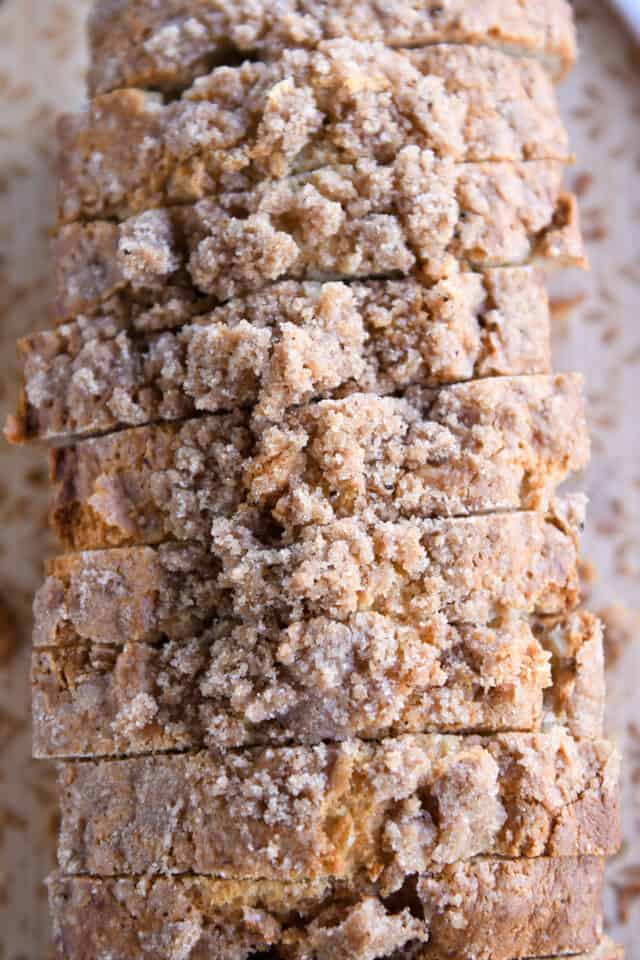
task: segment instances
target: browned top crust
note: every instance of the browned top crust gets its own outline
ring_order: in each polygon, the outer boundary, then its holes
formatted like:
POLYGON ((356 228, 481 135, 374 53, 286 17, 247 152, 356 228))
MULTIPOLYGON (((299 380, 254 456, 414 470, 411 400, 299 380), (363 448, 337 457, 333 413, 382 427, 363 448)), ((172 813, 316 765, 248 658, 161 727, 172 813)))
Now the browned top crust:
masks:
POLYGON ((579 496, 555 501, 547 517, 539 512, 520 512, 450 519, 366 523, 358 517, 305 528, 291 541, 270 537, 249 513, 214 521, 209 549, 191 543, 129 548, 64 555, 49 562, 49 576, 35 599, 35 646, 51 646, 81 638, 115 644, 138 640, 155 641, 166 635, 173 639, 191 635, 214 619, 234 615, 249 623, 262 625, 272 617, 282 626, 318 615, 341 621, 360 611, 372 611, 420 626, 441 612, 450 622, 488 623, 510 610, 562 615, 575 607, 578 595, 577 565, 578 533, 584 519, 584 499, 579 496))
POLYGON ((200 877, 158 877, 106 879, 53 876, 49 879, 50 904, 54 918, 56 944, 60 960, 88 953, 92 957, 115 955, 120 960, 152 960, 189 955, 189 960, 252 960, 266 951, 276 960, 339 960, 389 958, 393 960, 509 960, 518 953, 523 957, 586 952, 580 960, 622 960, 620 952, 602 935, 601 902, 604 864, 596 858, 509 860, 487 858, 448 866, 410 879, 392 900, 382 901, 376 887, 361 879, 351 884, 324 879, 292 885, 265 881, 232 882, 200 877))
POLYGON ((164 106, 160 97, 140 90, 126 90, 97 98, 81 113, 63 117, 59 126, 61 153, 59 208, 61 221, 131 216, 153 207, 196 201, 209 194, 247 189, 263 179, 277 179, 326 166, 354 163, 365 158, 384 164, 392 162, 401 148, 412 145, 458 161, 568 159, 568 138, 561 122, 552 81, 538 61, 514 57, 484 47, 438 46, 417 50, 393 51, 381 44, 365 44, 345 38, 322 43, 316 51, 288 51, 275 63, 246 63, 239 67, 220 67, 198 81, 181 99, 164 106))
POLYGON ((399 889, 407 877, 431 867, 485 855, 516 857, 604 855, 615 853, 620 841, 618 794, 619 757, 614 747, 605 741, 576 741, 558 727, 548 734, 502 734, 491 737, 410 735, 374 743, 352 740, 331 746, 264 748, 220 755, 207 752, 104 761, 72 761, 59 767, 59 787, 62 819, 57 859, 64 872, 102 876, 153 873, 190 873, 239 878, 290 880, 367 875, 385 895, 399 889))
MULTIPOLYGON (((10 420, 8 431, 11 441, 67 438, 192 415, 198 411, 214 412, 255 405, 254 417, 277 421, 292 407, 323 397, 340 396, 357 390, 381 395, 398 392, 413 385, 434 386, 484 377, 550 372, 549 307, 543 274, 536 268, 518 267, 460 274, 429 287, 413 280, 326 284, 285 282, 216 309, 177 332, 151 333, 162 321, 156 316, 106 313, 92 320, 82 318, 51 331, 33 334, 19 343, 24 367, 24 383, 18 415, 10 420)), ((179 311, 164 318, 169 327, 179 326, 184 318, 179 311)))
POLYGON ((289 535, 307 524, 326 524, 338 519, 359 516, 369 521, 436 516, 456 516, 507 509, 546 509, 563 479, 587 464, 589 447, 580 375, 558 375, 547 377, 485 379, 429 391, 410 391, 403 400, 360 393, 295 409, 276 426, 251 429, 250 415, 218 416, 123 431, 54 452, 52 474, 58 486, 51 514, 54 528, 65 549, 91 549, 173 539, 207 541, 215 518, 232 516, 246 502, 274 520, 289 535))
POLYGON ((533 623, 511 618, 492 626, 449 625, 438 616, 421 630, 375 614, 356 614, 344 623, 319 618, 268 631, 220 620, 195 638, 154 646, 130 642, 122 647, 87 643, 34 651, 32 665, 34 754, 39 757, 119 756, 203 747, 226 749, 258 744, 315 743, 356 738, 373 739, 410 732, 485 732, 534 731, 562 724, 575 736, 601 737, 604 700, 604 671, 601 624, 588 613, 577 613, 555 621, 550 617, 533 623))
POLYGON ((313 48, 324 39, 347 37, 363 41, 384 41, 389 47, 413 47, 441 42, 487 44, 541 57, 556 75, 564 73, 575 60, 575 35, 571 7, 565 0, 525 0, 515 4, 510 0, 451 0, 435 5, 424 0, 356 0, 179 0, 166 0, 161 5, 150 0, 99 0, 90 22, 91 69, 89 83, 92 94, 128 86, 174 90, 187 86, 195 76, 208 72, 212 64, 231 63, 246 55, 277 60, 288 47, 313 48))
POLYGON ((221 301, 260 290, 280 279, 318 280, 392 277, 417 271, 424 279, 436 280, 457 275, 462 265, 475 268, 516 265, 539 259, 550 264, 585 263, 574 199, 562 193, 563 164, 557 160, 511 163, 461 164, 436 159, 431 151, 407 146, 390 165, 379 166, 369 160, 258 185, 251 191, 223 194, 191 206, 154 209, 119 224, 104 221, 67 225, 60 230, 55 245, 59 317, 65 319, 95 308, 115 294, 137 296, 172 284, 221 301))

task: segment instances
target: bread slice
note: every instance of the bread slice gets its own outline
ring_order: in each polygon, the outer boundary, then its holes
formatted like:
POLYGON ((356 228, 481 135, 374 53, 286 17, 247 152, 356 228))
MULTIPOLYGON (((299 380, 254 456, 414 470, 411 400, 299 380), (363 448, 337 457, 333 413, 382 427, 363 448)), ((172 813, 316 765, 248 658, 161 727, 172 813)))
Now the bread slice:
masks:
POLYGON ((136 547, 64 555, 49 562, 49 575, 35 600, 35 646, 53 646, 84 639, 118 645, 131 641, 156 641, 165 636, 177 640, 203 628, 212 620, 233 616, 259 626, 271 620, 282 626, 319 615, 343 621, 359 612, 378 612, 420 626, 441 613, 451 622, 488 623, 508 611, 562 614, 574 609, 578 598, 577 558, 579 529, 583 522, 584 502, 581 496, 555 501, 549 513, 520 512, 451 519, 367 523, 357 518, 306 528, 291 542, 268 538, 246 517, 215 521, 209 545, 167 543, 156 548, 136 547))
POLYGON ((312 48, 325 39, 344 36, 366 41, 382 41, 390 47, 414 47, 443 42, 491 45, 542 58, 555 75, 562 75, 574 62, 576 53, 575 32, 570 4, 562 0, 527 0, 514 6, 512 0, 452 0, 436 5, 420 0, 399 0, 381 5, 373 0, 335 0, 329 4, 326 0, 243 0, 220 2, 212 0, 167 0, 161 4, 151 4, 142 0, 98 0, 90 22, 91 69, 88 85, 93 93, 134 86, 171 91, 183 89, 197 76, 208 72, 212 63, 233 63, 251 56, 258 59, 279 59, 288 48, 312 48))
POLYGON ((64 873, 106 876, 153 873, 213 875, 228 879, 270 879, 283 881, 367 875, 386 897, 400 888, 408 876, 430 868, 487 854, 514 858, 615 854, 620 842, 618 799, 619 756, 608 741, 575 740, 559 727, 546 734, 500 734, 489 737, 409 735, 374 743, 352 740, 333 745, 253 749, 229 753, 205 752, 101 761, 72 761, 59 767, 61 822, 57 861, 64 873))
POLYGON ((34 755, 41 758, 116 756, 205 747, 227 749, 262 744, 310 744, 354 738, 375 739, 410 732, 483 732, 536 731, 558 725, 579 737, 600 737, 604 702, 604 672, 601 624, 589 613, 577 613, 561 619, 544 618, 531 624, 511 617, 491 627, 446 624, 439 616, 421 630, 375 614, 362 613, 341 624, 321 617, 282 629, 263 631, 230 621, 218 621, 193 639, 154 645, 128 643, 122 646, 81 642, 73 646, 34 650, 32 665, 34 755))
POLYGON ((561 191, 564 165, 561 161, 468 164, 436 159, 431 151, 409 146, 400 151, 393 163, 383 166, 367 161, 261 184, 249 191, 223 194, 190 206, 153 209, 121 223, 95 221, 89 224, 74 223, 61 228, 55 242, 59 317, 66 318, 97 308, 101 302, 118 293, 161 290, 167 284, 190 287, 197 293, 222 301, 259 290, 282 279, 313 280, 393 277, 416 270, 432 281, 455 275, 462 264, 474 268, 517 265, 538 260, 552 265, 585 263, 575 201, 561 191))
POLYGON ((445 867, 410 879, 393 899, 382 900, 374 886, 362 880, 349 884, 326 880, 295 884, 220 881, 205 877, 159 877, 104 879, 51 875, 48 885, 59 957, 112 955, 120 960, 148 960, 184 956, 187 949, 192 960, 257 960, 266 954, 274 960, 349 960, 355 956, 362 960, 448 960, 471 957, 480 960, 510 960, 515 957, 581 954, 580 960, 622 960, 622 952, 602 935, 601 898, 604 874, 602 861, 595 858, 512 860, 486 858, 445 867))
POLYGON ((358 516, 389 521, 434 516, 459 516, 506 509, 546 509, 563 479, 587 464, 589 447, 580 375, 560 375, 553 377, 487 379, 415 394, 404 400, 361 393, 300 408, 272 426, 252 426, 250 414, 209 417, 124 431, 54 451, 52 475, 58 487, 51 514, 54 530, 67 550, 161 542, 169 538, 207 541, 214 519, 231 516, 247 501, 276 522, 290 536, 305 525, 358 516))
POLYGON ((414 145, 460 162, 501 160, 568 159, 569 149, 550 76, 539 62, 483 47, 445 45, 400 51, 343 38, 322 43, 316 51, 287 51, 274 64, 245 63, 240 67, 221 67, 201 79, 179 99, 165 105, 157 95, 130 89, 99 97, 80 113, 63 117, 59 125, 60 153, 59 212, 62 223, 79 219, 126 218, 152 207, 195 201, 207 195, 246 189, 263 179, 276 179, 322 167, 368 160, 389 164, 403 147, 414 145))
POLYGON ((278 420, 292 406, 357 390, 385 395, 416 385, 434 386, 492 376, 550 373, 549 303, 542 271, 534 268, 520 267, 461 274, 427 287, 415 279, 352 283, 280 283, 250 297, 234 300, 194 320, 187 303, 175 304, 176 309, 137 312, 133 302, 125 309, 30 335, 19 343, 25 379, 18 414, 11 422, 10 437, 15 443, 31 439, 55 440, 195 414, 256 405, 256 416, 278 420), (164 326, 174 329, 193 321, 175 332, 154 332, 164 326))

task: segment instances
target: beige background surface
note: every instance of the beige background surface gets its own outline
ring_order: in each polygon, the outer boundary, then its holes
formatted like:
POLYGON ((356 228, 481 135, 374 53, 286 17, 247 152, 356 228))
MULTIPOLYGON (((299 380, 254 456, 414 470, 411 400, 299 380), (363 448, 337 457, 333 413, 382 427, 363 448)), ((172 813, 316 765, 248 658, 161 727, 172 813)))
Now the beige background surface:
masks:
MULTIPOLYGON (((611 865, 606 912, 611 930, 627 947, 629 957, 640 960, 640 842, 637 838, 640 816, 640 641, 636 640, 640 599, 640 245, 640 61, 627 36, 603 0, 581 0, 577 3, 582 51, 579 67, 560 92, 578 160, 567 179, 581 195, 584 225, 593 266, 591 275, 567 275, 557 282, 556 363, 559 369, 577 368, 586 371, 594 438, 594 461, 584 481, 592 502, 585 542, 586 586, 592 607, 605 613, 608 624, 609 728, 625 749, 624 784, 625 844, 621 856, 611 865)), ((84 47, 83 24, 90 0, 5 0, 0 3, 0 415, 13 406, 17 390, 14 339, 31 328, 47 326, 50 281, 46 250, 54 203, 54 114, 80 105, 83 95, 84 47)), ((45 529, 47 502, 45 457, 42 451, 14 451, 0 443, 0 602, 16 621, 16 632, 0 629, 0 960, 45 960, 48 956, 48 924, 43 878, 51 865, 56 824, 52 768, 29 760, 29 606, 50 544, 45 529)))

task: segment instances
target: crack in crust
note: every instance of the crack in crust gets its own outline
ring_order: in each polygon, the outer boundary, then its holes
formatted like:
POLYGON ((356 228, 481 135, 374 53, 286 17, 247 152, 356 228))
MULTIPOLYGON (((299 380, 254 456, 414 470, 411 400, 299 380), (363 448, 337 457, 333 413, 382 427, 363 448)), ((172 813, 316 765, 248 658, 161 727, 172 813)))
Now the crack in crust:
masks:
POLYGON ((281 283, 252 296, 230 302, 174 331, 190 318, 180 309, 166 316, 161 305, 152 316, 106 310, 97 319, 80 318, 53 331, 35 333, 20 342, 24 382, 19 409, 8 425, 8 435, 15 442, 103 433, 118 427, 252 406, 256 418, 279 421, 289 408, 318 399, 359 391, 384 395, 414 386, 434 386, 486 377, 551 372, 549 306, 544 277, 539 269, 518 267, 466 273, 427 287, 414 279, 359 283, 281 283))
POLYGON ((335 745, 255 749, 223 754, 208 752, 101 761, 72 761, 59 767, 59 792, 62 818, 58 854, 59 866, 67 873, 105 876, 152 873, 197 873, 231 879, 303 880, 326 876, 344 878, 365 874, 386 896, 400 889, 407 877, 432 867, 488 855, 531 858, 614 854, 620 843, 618 796, 619 757, 612 743, 575 740, 559 727, 546 734, 501 734, 490 737, 407 735, 373 744, 351 740, 335 745))
POLYGON ((125 218, 153 207, 196 201, 207 195, 247 189, 259 181, 369 159, 381 164, 390 163, 402 148, 413 145, 457 161, 568 159, 569 150, 551 79, 539 63, 484 48, 445 46, 403 51, 341 39, 322 44, 316 52, 288 51, 276 64, 246 63, 237 68, 223 67, 200 79, 182 98, 165 106, 159 96, 131 89, 97 98, 81 113, 63 117, 58 127, 61 152, 59 207, 60 220, 125 218))
POLYGON ((263 625, 270 620, 284 626, 319 615, 342 621, 359 612, 376 612, 419 627, 441 613, 450 622, 488 623, 512 610, 560 615, 575 608, 578 597, 577 559, 579 531, 584 520, 584 497, 574 496, 554 501, 547 516, 539 512, 519 512, 454 519, 431 519, 368 524, 356 517, 306 529, 289 541, 264 530, 251 512, 215 521, 208 548, 189 542, 71 554, 55 558, 48 565, 49 576, 36 596, 34 642, 37 647, 71 643, 78 637, 106 643, 159 640, 165 634, 174 639, 191 635, 213 619, 238 617, 248 624, 263 625))
POLYGON ((343 624, 320 617, 282 629, 263 631, 231 621, 218 621, 194 638, 154 646, 136 643, 119 646, 88 643, 34 651, 32 665, 34 752, 37 757, 81 757, 134 754, 205 747, 223 749, 260 744, 315 743, 353 738, 374 739, 408 733, 537 731, 559 725, 578 737, 601 737, 604 700, 604 672, 601 623, 589 613, 577 613, 564 618, 529 622, 511 618, 490 627, 448 625, 438 616, 421 630, 375 614, 356 614, 343 624))
POLYGON ((383 167, 367 161, 262 184, 249 191, 223 194, 190 206, 153 209, 119 224, 103 221, 62 226, 53 247, 57 271, 58 313, 61 320, 94 309, 115 294, 148 295, 170 284, 219 301, 257 291, 283 279, 309 280, 386 278, 417 271, 422 278, 433 281, 458 275, 462 265, 475 268, 517 265, 539 260, 551 264, 585 264, 575 199, 562 193, 563 162, 535 161, 520 163, 457 164, 435 158, 431 151, 410 147, 402 149, 392 164, 383 167))
POLYGON ((237 0, 233 3, 210 0, 170 0, 157 5, 144 0, 99 0, 90 20, 91 69, 89 79, 90 92, 97 93, 132 86, 173 91, 186 87, 197 76, 208 72, 214 64, 234 63, 248 56, 278 60, 288 48, 314 48, 324 40, 345 36, 362 41, 382 41, 390 47, 412 47, 441 43, 488 45, 539 57, 556 76, 565 74, 576 58, 575 29, 570 5, 563 0, 527 0, 514 5, 512 0, 452 0, 438 4, 417 0, 356 0, 237 0))

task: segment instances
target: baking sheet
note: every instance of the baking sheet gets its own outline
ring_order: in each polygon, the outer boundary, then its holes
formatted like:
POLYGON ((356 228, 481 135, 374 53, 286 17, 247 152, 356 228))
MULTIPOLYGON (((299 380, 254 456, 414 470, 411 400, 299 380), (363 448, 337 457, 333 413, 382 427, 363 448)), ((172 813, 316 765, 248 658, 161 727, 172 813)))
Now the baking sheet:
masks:
MULTIPOLYGON (((582 54, 576 71, 560 90, 578 161, 567 177, 580 196, 593 271, 588 275, 570 273, 554 281, 556 360, 557 369, 580 369, 586 372, 595 454, 584 482, 592 501, 585 539, 585 586, 593 609, 604 612, 608 625, 609 728, 625 750, 623 786, 625 839, 622 853, 610 866, 606 901, 607 919, 612 934, 626 945, 629 958, 640 958, 640 695, 635 691, 640 675, 640 450, 638 439, 640 396, 640 207, 640 60, 625 28, 602 0, 580 0, 577 6, 582 54)), ((0 412, 2 419, 14 404, 18 386, 14 338, 50 322, 50 273, 47 251, 54 207, 54 114, 82 104, 85 57, 83 26, 90 0, 5 0, 0 5, 0 412)), ((0 960, 46 960, 49 954, 49 928, 43 879, 52 865, 56 823, 52 766, 30 760, 28 670, 31 595, 41 579, 43 561, 52 547, 46 528, 46 461, 42 450, 15 451, 0 443, 0 960), (6 609, 16 626, 2 626, 6 609)))

